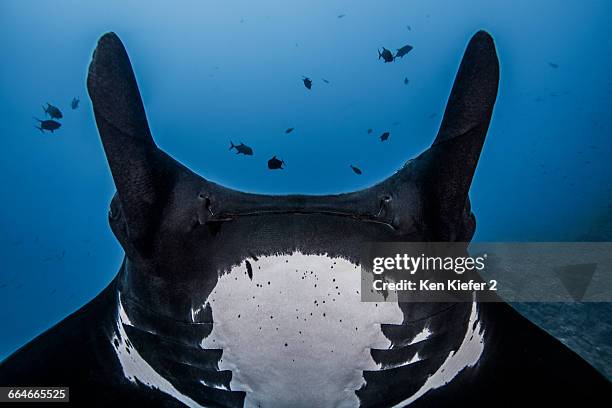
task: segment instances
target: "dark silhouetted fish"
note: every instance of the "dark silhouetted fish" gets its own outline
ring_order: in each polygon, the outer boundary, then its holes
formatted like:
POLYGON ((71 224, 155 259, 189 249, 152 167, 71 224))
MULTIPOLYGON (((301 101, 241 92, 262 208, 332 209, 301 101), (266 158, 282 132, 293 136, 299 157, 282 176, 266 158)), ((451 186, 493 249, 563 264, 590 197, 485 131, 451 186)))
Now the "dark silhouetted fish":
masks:
POLYGON ((356 174, 361 175, 362 173, 361 169, 359 169, 359 168, 352 165, 350 165, 350 167, 353 171, 356 174))
POLYGON ((268 168, 272 170, 279 169, 283 169, 284 161, 282 160, 280 160, 274 156, 268 161, 268 168))
POLYGON ((373 131, 374 130, 370 128, 368 129, 367 130, 367 134, 371 134, 373 131))
POLYGON ((395 57, 395 58, 400 57, 400 58, 409 53, 414 47, 410 45, 405 45, 397 50, 395 57))
POLYGON ((330 82, 330 81, 324 78, 322 78, 322 81, 325 83, 329 84, 330 82))
POLYGON ((389 136, 390 136, 390 132, 385 132, 380 136, 380 140, 383 142, 387 140, 388 140, 389 136))
POLYGON ((407 31, 411 31, 411 27, 412 26, 408 25, 405 27, 409 30, 407 31))
POLYGON ((230 142, 230 149, 228 150, 236 149, 237 153, 235 154, 253 155, 253 149, 243 143, 241 143, 238 145, 234 145, 233 142, 230 142))
POLYGON ((53 119, 61 119, 63 116, 59 108, 50 104, 47 101, 47 107, 43 107, 44 112, 50 117, 53 119))
POLYGON ((394 58, 390 50, 389 50, 384 47, 383 46, 382 53, 379 49, 378 54, 379 60, 382 58, 386 64, 387 63, 391 62, 395 59, 394 58))
POLYGON ((71 109, 75 110, 76 109, 78 108, 80 101, 81 100, 77 97, 76 97, 72 99, 71 104, 71 109))
POLYGON ((344 18, 346 15, 347 14, 341 14, 336 17, 339 19, 344 18))
POLYGON ((43 134, 45 130, 52 132, 50 133, 52 133, 61 127, 61 123, 58 122, 54 120, 41 120, 37 118, 33 118, 36 120, 40 123, 40 126, 35 126, 35 128, 39 129, 43 134))
POLYGON ((550 62, 548 63, 551 68, 559 68, 559 65, 555 63, 550 62))
POLYGON ((303 77, 303 82, 305 87, 310 90, 312 87, 312 81, 311 79, 307 77, 303 77))
POLYGON ((287 134, 291 133, 294 129, 293 127, 292 127, 288 128, 285 130, 286 135, 287 134))
POLYGON ((404 80, 405 81, 403 81, 405 85, 408 85, 409 84, 409 80, 406 76, 404 80))

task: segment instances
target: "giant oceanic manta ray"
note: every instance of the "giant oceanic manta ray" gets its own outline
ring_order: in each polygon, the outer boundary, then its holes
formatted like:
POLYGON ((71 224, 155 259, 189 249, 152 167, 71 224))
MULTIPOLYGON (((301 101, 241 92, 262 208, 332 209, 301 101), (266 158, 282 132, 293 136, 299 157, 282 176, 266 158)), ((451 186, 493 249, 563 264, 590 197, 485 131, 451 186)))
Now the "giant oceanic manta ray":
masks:
POLYGON ((610 383, 569 349, 515 312, 508 304, 479 302, 437 303, 360 302, 359 247, 364 241, 470 241, 476 225, 467 196, 497 97, 499 69, 493 38, 481 30, 471 39, 458 71, 439 132, 431 147, 384 181, 363 190, 345 194, 318 196, 293 195, 273 196, 235 192, 196 175, 160 149, 153 140, 127 51, 113 32, 100 38, 89 69, 88 87, 100 136, 117 191, 110 205, 109 222, 126 255, 116 278, 92 301, 8 357, 0 366, 0 386, 70 386, 70 400, 80 406, 94 405, 268 407, 514 406, 544 402, 547 406, 610 400, 610 383))

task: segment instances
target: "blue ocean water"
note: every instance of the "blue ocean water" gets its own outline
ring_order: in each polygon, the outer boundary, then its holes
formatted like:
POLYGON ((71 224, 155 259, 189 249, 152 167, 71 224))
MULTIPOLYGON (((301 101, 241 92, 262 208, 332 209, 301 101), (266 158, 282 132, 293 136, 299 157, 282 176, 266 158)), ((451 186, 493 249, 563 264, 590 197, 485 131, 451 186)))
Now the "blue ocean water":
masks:
MULTIPOLYGON (((108 205, 114 189, 96 129, 85 86, 88 64, 99 35, 114 30, 126 45, 135 70, 157 145, 206 178, 243 191, 274 193, 337 193, 363 188, 389 176, 405 162, 427 148, 434 139, 461 56, 472 33, 486 28, 495 38, 501 65, 501 84, 494 117, 470 194, 478 222, 477 241, 612 240, 611 103, 612 97, 610 25, 612 3, 605 0, 517 0, 510 2, 484 0, 338 1, 265 1, 105 2, 7 0, 0 3, 0 109, 2 209, 0 219, 0 359, 90 300, 115 276, 123 255, 107 224, 108 205), (39 132, 32 117, 43 118, 42 104, 49 102, 63 110, 62 127, 53 134, 39 132), (387 65, 377 58, 377 50, 383 46, 393 50, 407 44, 415 47, 408 55, 387 65), (245 143, 254 148, 254 157, 237 156, 228 150, 231 141, 245 143), (286 170, 270 172, 265 162, 275 154, 286 162, 286 170), (303 75, 314 80, 310 92, 301 82, 303 75), (79 109, 69 109, 73 96, 82 100, 79 109), (389 130, 390 139, 382 144, 376 137, 389 130), (361 177, 351 172, 350 163, 364 170, 361 177)), ((565 342, 612 378, 612 306, 601 305, 516 305, 522 312, 565 342)))

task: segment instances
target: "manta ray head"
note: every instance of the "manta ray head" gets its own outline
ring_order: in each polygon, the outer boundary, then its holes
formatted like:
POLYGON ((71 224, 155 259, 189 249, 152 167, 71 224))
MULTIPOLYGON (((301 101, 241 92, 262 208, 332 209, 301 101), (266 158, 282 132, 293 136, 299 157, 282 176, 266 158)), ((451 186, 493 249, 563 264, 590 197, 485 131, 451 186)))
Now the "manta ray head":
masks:
MULTIPOLYGON (((234 351, 235 360, 227 362, 229 370, 240 368, 242 389, 235 381, 225 387, 249 392, 256 389, 261 373, 249 373, 241 364, 260 365, 264 363, 238 356, 237 348, 246 347, 239 330, 232 332, 229 320, 242 318, 242 330, 254 334, 260 325, 255 324, 249 332, 246 314, 261 309, 267 320, 280 322, 265 339, 269 343, 289 328, 298 330, 283 319, 307 320, 313 314, 304 307, 337 290, 338 294, 327 299, 326 305, 348 303, 344 297, 355 279, 359 282, 359 244, 366 241, 447 241, 468 242, 474 233, 475 219, 471 211, 468 193, 490 121, 497 93, 499 68, 493 40, 487 33, 480 31, 471 39, 460 66, 438 134, 430 148, 407 163, 389 178, 363 190, 335 195, 264 195, 245 193, 223 187, 194 173, 160 149, 153 140, 133 70, 124 46, 114 33, 105 34, 99 41, 89 69, 88 89, 100 135, 117 191, 111 203, 109 214, 110 226, 127 255, 118 279, 118 287, 132 328, 154 316, 159 320, 146 331, 162 333, 159 327, 164 319, 181 324, 210 324, 223 321, 224 330, 210 329, 196 342, 201 348, 212 347, 204 338, 216 338, 218 347, 234 351), (285 314, 298 310, 296 315, 282 317, 273 313, 285 314), (250 298, 257 300, 247 307, 245 301, 250 298), (346 286, 338 288, 336 278, 346 286)), ((369 315, 355 307, 356 318, 345 306, 336 306, 338 321, 371 319, 363 324, 393 323, 400 325, 430 316, 450 305, 414 304, 396 306, 400 317, 369 315)), ((443 364, 439 361, 422 371, 423 381, 443 364)), ((295 344, 284 340, 270 349, 283 350, 295 344)), ((467 322, 471 308, 454 311, 467 322)), ((437 324, 430 319, 428 329, 442 331, 443 323, 437 324)), ((331 338, 326 342, 319 337, 318 345, 345 341, 331 338)), ((321 333, 333 330, 318 320, 321 333)), ((375 347, 376 340, 368 341, 359 347, 375 347)), ((251 322, 261 321, 264 317, 252 313, 251 322)), ((294 350, 290 361, 306 351, 294 350)), ((367 393, 363 388, 359 397, 363 403, 367 393)), ((356 322, 350 329, 358 332, 360 323, 356 322)), ((334 309, 328 309, 327 317, 332 316, 334 309)), ((359 372, 373 368, 366 365, 359 372)), ((456 344, 453 336, 447 343, 456 344)), ((261 395, 252 401, 263 401, 261 395)))

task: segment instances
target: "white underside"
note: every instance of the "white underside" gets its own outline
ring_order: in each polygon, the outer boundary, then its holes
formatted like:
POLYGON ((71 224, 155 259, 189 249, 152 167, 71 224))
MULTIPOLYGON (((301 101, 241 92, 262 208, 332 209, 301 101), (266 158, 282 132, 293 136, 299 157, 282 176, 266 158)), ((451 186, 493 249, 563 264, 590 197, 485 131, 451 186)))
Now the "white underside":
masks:
POLYGON ((263 257, 256 261, 250 260, 253 272, 252 282, 247 275, 244 262, 220 279, 209 299, 215 323, 212 334, 204 340, 203 347, 210 348, 220 347, 224 350, 220 368, 231 370, 233 374, 231 389, 247 391, 245 407, 314 407, 352 407, 360 405, 355 391, 363 385, 362 370, 374 370, 378 368, 370 356, 370 348, 388 348, 391 342, 380 331, 380 323, 401 323, 403 315, 396 303, 365 303, 360 301, 360 269, 346 260, 319 255, 295 254, 263 257))
MULTIPOLYGON (((363 371, 381 368, 371 359, 370 348, 390 348, 390 342, 380 331, 380 323, 401 324, 403 316, 396 302, 370 303, 360 301, 360 268, 346 260, 319 255, 295 254, 263 257, 257 261, 251 260, 253 280, 247 276, 245 262, 223 275, 207 300, 212 307, 214 323, 212 333, 201 341, 202 348, 224 349, 219 369, 233 371, 231 390, 246 391, 245 407, 354 407, 360 404, 355 392, 364 384, 363 371)), ((484 347, 477 307, 474 302, 466 335, 457 352, 451 352, 444 363, 427 381, 419 391, 397 406, 405 406, 429 391, 450 382, 461 370, 476 363, 484 347)), ((128 342, 127 335, 121 324, 132 324, 119 301, 117 338, 120 344, 116 351, 126 377, 132 381, 138 380, 149 387, 156 388, 189 406, 199 406, 196 402, 178 391, 149 365, 128 342)), ((432 334, 427 327, 411 341, 425 341, 432 334)), ((418 355, 404 364, 411 364, 419 360, 418 355)))
POLYGON ((132 345, 123 326, 124 324, 132 325, 124 309, 119 294, 117 325, 117 332, 111 339, 112 343, 123 370, 124 376, 135 384, 137 380, 149 387, 156 389, 173 397, 179 401, 190 407, 202 407, 197 403, 187 396, 178 391, 172 384, 154 370, 144 359, 132 345), (118 346, 114 345, 116 339, 118 346))
POLYGON ((473 302, 468 327, 466 334, 459 348, 456 352, 451 351, 441 367, 427 379, 426 383, 412 396, 399 404, 395 407, 403 407, 408 405, 415 401, 429 391, 443 386, 448 383, 465 368, 470 367, 476 364, 480 358, 484 349, 484 331, 478 318, 478 308, 476 303, 473 302))

